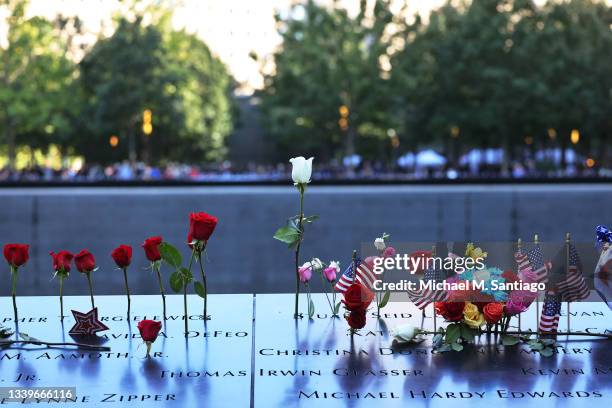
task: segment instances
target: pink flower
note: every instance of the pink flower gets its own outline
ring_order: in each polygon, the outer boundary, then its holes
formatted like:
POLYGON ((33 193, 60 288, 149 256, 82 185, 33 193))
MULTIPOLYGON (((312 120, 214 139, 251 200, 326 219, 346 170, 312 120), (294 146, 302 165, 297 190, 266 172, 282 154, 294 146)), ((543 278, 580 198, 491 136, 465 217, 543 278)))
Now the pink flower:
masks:
POLYGON ((390 247, 386 247, 383 252, 382 255, 384 258, 393 257, 396 255, 396 251, 393 247, 389 246, 390 247))
POLYGON ((331 261, 328 267, 323 270, 323 274, 326 279, 330 282, 336 281, 335 280, 338 272, 339 273, 340 272, 340 268, 339 263, 335 261, 331 261))
POLYGON ((506 304, 506 314, 510 316, 525 312, 536 298, 537 294, 533 292, 529 291, 522 291, 513 291, 510 295, 508 300, 506 304))
POLYGON ((312 266, 310 262, 307 262, 301 266, 298 270, 299 278, 302 283, 306 283, 311 279, 312 275, 312 266))

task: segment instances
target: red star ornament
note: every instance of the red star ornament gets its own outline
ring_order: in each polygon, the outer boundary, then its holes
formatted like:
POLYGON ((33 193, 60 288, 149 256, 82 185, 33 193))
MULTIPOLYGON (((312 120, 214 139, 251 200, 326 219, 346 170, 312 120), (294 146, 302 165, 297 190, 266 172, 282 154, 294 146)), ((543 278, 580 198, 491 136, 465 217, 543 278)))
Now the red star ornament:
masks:
POLYGON ((98 311, 97 307, 86 313, 82 313, 74 310, 72 312, 76 322, 74 326, 70 329, 69 334, 72 335, 93 335, 98 332, 105 331, 109 329, 108 327, 98 320, 98 311))

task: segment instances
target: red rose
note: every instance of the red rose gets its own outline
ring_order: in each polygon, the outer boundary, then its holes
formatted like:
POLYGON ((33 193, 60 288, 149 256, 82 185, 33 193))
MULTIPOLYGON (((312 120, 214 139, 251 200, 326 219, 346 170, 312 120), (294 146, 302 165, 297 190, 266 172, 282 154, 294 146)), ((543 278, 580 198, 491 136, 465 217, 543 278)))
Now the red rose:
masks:
POLYGON ((344 300, 342 301, 347 309, 350 311, 365 311, 372 301, 374 297, 374 293, 360 283, 356 282, 351 285, 344 293, 344 300))
POLYGON ((203 212, 196 213, 190 213, 190 224, 189 233, 195 240, 202 241, 208 241, 214 230, 217 224, 217 217, 215 217, 203 212))
POLYGON ((462 320, 463 316, 463 311, 465 306, 465 302, 435 302, 435 309, 436 313, 442 316, 445 320, 454 322, 462 320))
POLYGON ((347 321, 349 325, 352 329, 360 329, 364 327, 366 323, 366 314, 365 310, 361 311, 354 311, 350 312, 346 318, 347 321))
POLYGON ((484 317, 487 323, 494 324, 500 321, 503 315, 504 307, 503 303, 498 303, 492 302, 484 306, 483 311, 484 317))
POLYGON ((125 245, 121 245, 112 251, 111 255, 117 266, 121 268, 125 268, 130 265, 132 257, 132 250, 131 246, 125 245))
POLYGON ((84 249, 74 256, 75 266, 79 272, 86 273, 93 271, 96 267, 95 263, 95 259, 92 253, 87 250, 88 249, 84 249))
POLYGON ((52 257, 53 263, 53 270, 58 271, 69 272, 71 268, 71 263, 73 259, 73 255, 68 251, 62 250, 57 253, 49 252, 52 257))
POLYGON ((16 268, 21 266, 27 262, 29 258, 29 245, 23 244, 6 244, 3 249, 4 256, 9 264, 16 268))
POLYGON ((142 246, 144 249, 146 256, 149 261, 154 262, 160 260, 161 258, 158 247, 162 242, 162 236, 155 236, 146 239, 142 246))
POLYGON ((157 338, 162 326, 161 322, 152 320, 141 320, 137 326, 143 341, 148 342, 154 342, 157 338))

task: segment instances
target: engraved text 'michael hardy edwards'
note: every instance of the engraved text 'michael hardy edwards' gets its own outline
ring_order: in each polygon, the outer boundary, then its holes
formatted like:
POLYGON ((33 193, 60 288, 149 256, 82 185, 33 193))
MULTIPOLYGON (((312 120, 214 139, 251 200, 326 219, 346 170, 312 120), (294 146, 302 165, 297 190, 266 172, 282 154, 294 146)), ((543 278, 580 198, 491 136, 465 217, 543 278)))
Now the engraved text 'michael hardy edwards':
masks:
POLYGON ((384 399, 429 399, 433 400, 482 399, 490 398, 501 399, 519 399, 523 400, 530 399, 555 400, 560 400, 580 398, 603 398, 602 391, 584 391, 580 390, 564 391, 556 390, 558 391, 524 391, 499 389, 492 391, 442 391, 410 390, 402 392, 392 391, 387 390, 383 391, 369 391, 358 392, 336 391, 308 390, 299 390, 297 395, 299 399, 384 399))

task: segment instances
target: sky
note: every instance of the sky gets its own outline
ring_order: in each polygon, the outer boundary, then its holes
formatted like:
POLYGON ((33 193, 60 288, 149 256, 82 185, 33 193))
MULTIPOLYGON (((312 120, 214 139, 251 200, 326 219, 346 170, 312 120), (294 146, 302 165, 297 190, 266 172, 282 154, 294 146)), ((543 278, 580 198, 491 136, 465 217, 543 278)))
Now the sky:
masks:
MULTIPOLYGON (((280 38, 276 32, 274 17, 275 10, 288 11, 294 0, 177 0, 178 5, 175 11, 173 25, 177 28, 185 28, 190 32, 197 34, 226 65, 241 86, 242 93, 248 93, 255 89, 261 88, 263 80, 259 63, 248 57, 251 52, 264 57, 269 55, 280 45, 280 38)), ((100 32, 110 35, 110 16, 119 6, 117 0, 32 0, 27 14, 44 16, 51 19, 59 13, 68 16, 78 16, 83 21, 87 33, 84 37, 84 43, 93 43, 100 32)), ((445 0, 421 0, 409 2, 409 13, 417 12, 426 15, 430 10, 443 4, 445 0)), ((359 0, 339 0, 340 4, 354 14, 359 6, 359 0)), ((323 5, 333 0, 319 0, 323 5)), ((396 0, 398 6, 404 0, 396 0)))

